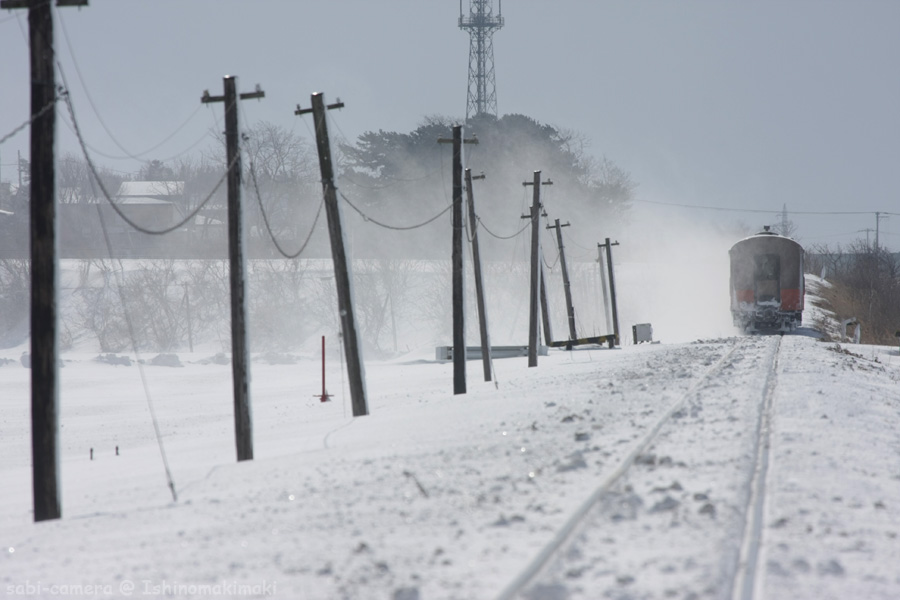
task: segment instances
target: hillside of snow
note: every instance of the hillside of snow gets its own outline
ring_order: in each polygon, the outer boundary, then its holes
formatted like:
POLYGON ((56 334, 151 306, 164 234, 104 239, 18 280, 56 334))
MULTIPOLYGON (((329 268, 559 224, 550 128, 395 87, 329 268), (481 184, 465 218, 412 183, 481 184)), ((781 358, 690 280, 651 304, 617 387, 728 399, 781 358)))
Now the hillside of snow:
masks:
POLYGON ((137 365, 111 364, 91 352, 64 352, 61 372, 61 434, 62 520, 31 522, 30 371, 19 364, 22 347, 0 351, 0 480, 0 597, 174 597, 381 598, 391 600, 496 598, 509 588, 600 486, 608 485, 578 531, 523 589, 526 598, 730 598, 738 575, 754 466, 754 436, 764 409, 771 425, 754 579, 756 599, 900 598, 900 360, 897 349, 819 342, 810 324, 822 313, 811 308, 798 335, 730 337, 605 349, 552 350, 530 369, 526 357, 494 360, 499 384, 482 382, 480 361, 468 362, 468 394, 452 395, 452 364, 434 360, 433 347, 366 365, 370 416, 352 418, 336 349, 330 347, 326 375, 334 401, 321 404, 321 364, 317 355, 254 356, 251 393, 255 459, 236 463, 229 365, 204 352, 178 353, 180 366, 153 365, 148 354, 144 368, 177 498, 173 501, 137 365), (773 386, 770 410, 759 402, 767 385, 773 386))

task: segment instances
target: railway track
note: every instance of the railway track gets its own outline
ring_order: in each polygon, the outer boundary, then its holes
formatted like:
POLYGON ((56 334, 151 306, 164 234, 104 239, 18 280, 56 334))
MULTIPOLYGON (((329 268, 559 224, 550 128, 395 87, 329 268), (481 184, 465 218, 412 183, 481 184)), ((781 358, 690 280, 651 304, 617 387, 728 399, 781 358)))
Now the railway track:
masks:
POLYGON ((733 578, 731 598, 735 600, 753 600, 757 589, 761 588, 761 579, 762 571, 758 569, 765 501, 765 492, 769 461, 772 404, 777 383, 778 358, 782 337, 777 336, 763 387, 755 439, 755 458, 745 511, 744 528, 738 561, 733 578))
MULTIPOLYGON (((715 363, 708 367, 686 392, 670 405, 587 499, 572 513, 559 531, 497 597, 501 600, 525 599, 568 600, 581 597, 596 598, 605 591, 596 584, 631 585, 635 576, 618 574, 606 557, 597 558, 599 550, 590 547, 591 539, 611 543, 602 531, 609 523, 600 514, 625 494, 635 495, 628 481, 639 481, 642 475, 636 472, 655 461, 655 455, 647 453, 665 438, 683 438, 680 442, 674 439, 667 441, 671 448, 695 437, 700 440, 710 432, 691 432, 692 421, 684 416, 702 411, 704 406, 712 406, 732 420, 721 398, 721 388, 739 377, 760 382, 751 386, 747 416, 739 421, 752 431, 736 441, 742 466, 738 474, 733 497, 721 503, 723 513, 718 523, 719 563, 700 570, 700 578, 693 583, 681 584, 686 596, 692 585, 702 585, 697 598, 703 597, 753 600, 761 575, 758 565, 765 503, 765 487, 768 464, 770 413, 777 381, 777 365, 781 336, 737 338, 715 363)), ((683 597, 675 585, 665 596, 683 597)), ((690 477, 691 465, 683 465, 683 477, 690 477)), ((655 597, 652 593, 635 594, 622 597, 655 597)), ((641 501, 639 497, 632 505, 631 513, 641 501)), ((671 488, 681 490, 683 485, 676 482, 671 488)), ((646 543, 657 544, 656 540, 648 538, 646 543)), ((633 536, 623 542, 632 544, 633 536)), ((658 504, 648 512, 657 512, 658 504)))

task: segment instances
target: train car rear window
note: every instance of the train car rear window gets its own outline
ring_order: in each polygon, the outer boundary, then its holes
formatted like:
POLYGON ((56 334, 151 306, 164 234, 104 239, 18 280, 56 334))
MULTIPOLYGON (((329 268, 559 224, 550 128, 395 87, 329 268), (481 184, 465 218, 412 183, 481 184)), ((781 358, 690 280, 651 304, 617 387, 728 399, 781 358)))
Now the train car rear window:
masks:
POLYGON ((778 280, 780 277, 780 257, 776 254, 762 254, 755 256, 756 266, 756 271, 755 278, 758 280, 778 280))

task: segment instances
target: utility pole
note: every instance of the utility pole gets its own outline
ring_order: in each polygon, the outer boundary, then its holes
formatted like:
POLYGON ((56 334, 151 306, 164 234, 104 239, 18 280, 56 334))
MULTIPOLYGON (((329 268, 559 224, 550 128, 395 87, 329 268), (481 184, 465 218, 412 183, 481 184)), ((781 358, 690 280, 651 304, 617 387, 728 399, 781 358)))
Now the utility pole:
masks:
POLYGON ((351 266, 347 258, 347 252, 343 232, 341 207, 337 200, 337 190, 334 180, 334 174, 327 123, 327 110, 341 108, 345 105, 339 99, 335 104, 326 105, 322 93, 311 94, 311 109, 302 109, 298 106, 294 114, 301 115, 311 112, 313 113, 323 190, 334 268, 334 272, 338 298, 338 304, 351 396, 353 417, 369 415, 366 394, 364 364, 357 332, 353 298, 351 266))
MULTIPOLYGON (((551 226, 547 224, 547 229, 556 229, 558 245, 560 254, 560 259, 567 309, 568 321, 569 327, 570 341, 576 340, 577 336, 575 324, 575 317, 570 286, 570 281, 568 276, 567 265, 565 257, 563 240, 561 231, 562 227, 570 226, 570 223, 561 224, 559 219, 555 219, 555 225, 551 226)), ((567 349, 571 350, 573 346, 569 345, 567 349)))
POLYGON ((245 262, 243 238, 243 224, 241 202, 241 178, 242 172, 239 147, 240 137, 238 121, 238 99, 263 98, 265 94, 257 84, 255 92, 237 95, 237 77, 227 76, 223 78, 224 96, 210 96, 208 91, 204 91, 201 103, 225 102, 225 115, 226 159, 228 167, 227 184, 229 253, 231 305, 231 328, 233 387, 237 457, 238 461, 253 460, 252 428, 249 392, 249 364, 246 328, 246 305, 245 262))
POLYGON ((484 179, 486 175, 472 176, 471 169, 466 168, 465 173, 465 181, 467 194, 469 221, 471 227, 472 237, 471 242, 472 246, 477 305, 478 309, 480 336, 484 377, 484 382, 489 382, 492 378, 490 341, 487 323, 486 306, 477 233, 477 221, 474 203, 474 195, 472 183, 473 179, 484 179))
POLYGON ((609 312, 609 296, 607 282, 607 271, 604 265, 603 253, 604 245, 598 243, 598 261, 603 298, 603 312, 606 324, 606 330, 608 334, 613 329, 609 312))
POLYGON ((614 273, 611 248, 620 244, 617 242, 610 243, 610 238, 605 238, 605 244, 602 245, 606 248, 607 259, 609 280, 609 284, 611 299, 613 327, 613 332, 615 336, 615 343, 620 344, 619 324, 618 317, 614 273))
POLYGON ((858 230, 858 232, 865 232, 866 234, 866 249, 869 250, 870 248, 870 239, 869 234, 874 231, 873 229, 869 228, 864 228, 866 229, 858 230))
MULTIPOLYGON (((540 275, 540 297, 541 317, 545 341, 548 345, 553 341, 553 337, 549 312, 549 305, 546 280, 547 281, 546 273, 544 267, 544 261, 542 245, 539 245, 539 249, 540 259, 539 263, 540 275)), ((542 216, 547 216, 545 212, 542 216)))
POLYGON ((542 277, 539 236, 539 221, 542 207, 540 197, 541 185, 552 185, 552 181, 541 182, 541 171, 534 171, 532 182, 523 182, 523 186, 534 186, 532 207, 529 215, 523 215, 522 218, 531 220, 532 231, 531 240, 530 308, 529 317, 529 342, 528 367, 536 367, 538 363, 539 329, 538 314, 540 303, 539 297, 542 277))
POLYGON ((462 125, 452 127, 452 139, 439 139, 437 143, 453 143, 453 160, 452 164, 453 174, 452 235, 452 290, 453 336, 454 394, 466 394, 466 369, 465 314, 464 303, 465 299, 464 254, 464 246, 463 239, 465 226, 463 218, 463 170, 462 163, 463 143, 477 143, 477 139, 463 140, 462 125))
MULTIPOLYGON (((57 285, 55 168, 54 161, 57 87, 55 82, 52 4, 46 0, 2 0, 0 9, 28 8, 30 57, 31 111, 32 116, 30 146, 31 159, 30 218, 31 296, 31 354, 33 505, 35 522, 61 518, 61 506, 59 476, 58 411, 57 285)), ((57 6, 87 6, 87 0, 57 0, 57 6)), ((19 164, 19 178, 21 186, 21 158, 19 164)))
POLYGON ((874 247, 876 252, 878 252, 880 247, 879 244, 879 240, 880 220, 888 218, 888 215, 882 215, 881 212, 875 212, 876 220, 875 236, 875 240, 874 247))

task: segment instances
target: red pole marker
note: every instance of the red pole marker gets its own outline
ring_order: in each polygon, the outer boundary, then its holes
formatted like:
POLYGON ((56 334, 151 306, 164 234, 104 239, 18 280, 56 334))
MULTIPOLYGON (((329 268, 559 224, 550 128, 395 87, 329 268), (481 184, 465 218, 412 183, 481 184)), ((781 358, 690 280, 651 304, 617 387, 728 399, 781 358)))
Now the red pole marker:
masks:
POLYGON ((322 395, 314 395, 314 397, 319 397, 321 402, 325 402, 330 401, 331 395, 327 393, 325 381, 325 337, 323 334, 322 339, 322 395))

